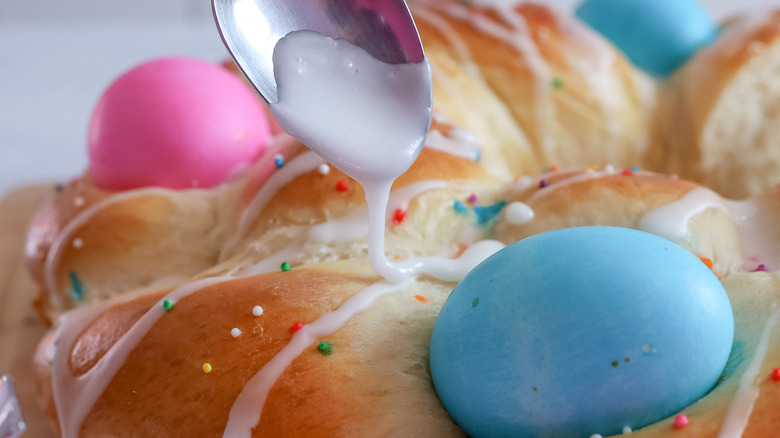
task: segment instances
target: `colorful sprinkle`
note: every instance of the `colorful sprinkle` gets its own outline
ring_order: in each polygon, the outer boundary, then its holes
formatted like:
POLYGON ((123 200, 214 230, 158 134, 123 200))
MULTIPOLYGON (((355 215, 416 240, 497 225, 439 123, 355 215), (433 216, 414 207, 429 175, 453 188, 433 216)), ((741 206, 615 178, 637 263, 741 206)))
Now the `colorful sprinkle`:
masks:
POLYGON ((304 327, 304 324, 303 323, 298 321, 299 322, 295 322, 289 329, 289 333, 294 333, 300 330, 304 327))
POLYGON ((631 176, 635 173, 630 169, 625 169, 623 170, 622 170, 621 174, 625 176, 631 176))
POLYGON ((252 314, 257 317, 262 315, 264 311, 262 307, 258 305, 255 305, 252 310, 252 314))
POLYGON ((211 364, 209 363, 204 363, 202 366, 203 371, 207 374, 211 372, 213 369, 211 364))
POLYGON ((775 381, 776 382, 780 382, 780 368, 774 368, 771 374, 771 380, 775 381))
POLYGON ((713 269, 713 262, 711 259, 702 256, 698 258, 711 270, 713 269))
POLYGON ((454 208, 456 212, 460 214, 464 214, 468 213, 468 209, 463 203, 459 201, 455 201, 453 205, 454 208))
POLYGON ((235 338, 236 338, 242 334, 241 330, 237 328, 233 328, 232 330, 231 328, 231 335, 235 338))
POLYGON ((594 434, 589 437, 591 438, 602 438, 604 437, 600 434, 594 434))
POLYGON ((54 187, 55 192, 60 193, 64 190, 64 188, 63 184, 55 184, 54 187))
POLYGON ((288 272, 291 270, 291 266, 290 263, 286 261, 281 264, 281 271, 284 272, 288 272))
POLYGON ((689 423, 689 418, 685 415, 681 414, 676 416, 673 423, 673 428, 678 430, 683 429, 687 427, 689 423))
POLYGON ((348 190, 349 188, 348 184, 346 180, 340 180, 337 182, 336 189, 339 191, 343 192, 348 190))
POLYGON ((471 194, 467 200, 469 203, 474 204, 476 203, 478 199, 476 195, 477 194, 471 194))
POLYGON ((280 168, 284 166, 285 162, 284 158, 281 154, 277 154, 275 155, 274 156, 274 163, 277 168, 280 168))
POLYGON ((544 188, 548 186, 549 185, 547 181, 545 179, 541 179, 539 183, 539 188, 544 188))
POLYGON ((623 434, 630 434, 632 433, 632 429, 628 426, 625 426, 622 431, 623 434))
POLYGON ((420 295, 415 295, 415 298, 419 301, 423 303, 428 302, 428 298, 425 297, 420 295))
POLYGON ((397 208, 394 213, 393 220, 393 225, 397 226, 398 225, 403 222, 403 221, 406 217, 406 212, 405 210, 401 208, 397 208))
POLYGON ((72 246, 77 249, 79 249, 83 247, 83 240, 80 238, 75 238, 72 242, 72 246))
POLYGON ((588 172, 593 172, 599 169, 597 165, 591 165, 585 170, 588 172))
POLYGON ((552 82, 552 87, 555 89, 561 89, 564 87, 565 83, 563 79, 561 78, 554 78, 552 82))
POLYGON ((84 296, 84 290, 83 285, 75 271, 69 271, 69 277, 72 287, 72 291, 71 295, 74 300, 78 301, 82 301, 84 296))
POLYGON ((766 265, 762 264, 761 264, 752 272, 766 272, 768 271, 768 267, 766 265))
POLYGON ((635 173, 637 173, 641 171, 641 168, 638 166, 634 166, 630 169, 635 173))
POLYGON ((553 172, 555 172, 559 170, 559 167, 554 165, 550 167, 550 171, 553 172))
POLYGON ((332 354, 333 350, 333 344, 328 342, 322 342, 318 343, 317 349, 323 356, 327 356, 332 354))
POLYGON ((74 206, 78 207, 82 207, 85 203, 85 201, 83 197, 75 197, 73 201, 74 206))
POLYGON ((478 306, 479 302, 480 301, 478 297, 475 297, 472 301, 472 308, 476 308, 478 306))
POLYGON ((480 162, 482 157, 482 153, 481 150, 477 149, 475 149, 475 156, 474 161, 476 162, 480 162))
POLYGON ((173 309, 174 305, 173 301, 167 299, 163 301, 162 305, 163 309, 167 312, 169 312, 173 309))
POLYGON ((318 168, 318 173, 322 175, 326 175, 329 174, 330 170, 330 166, 328 164, 324 163, 322 164, 320 164, 318 168))
POLYGON ((508 203, 505 201, 501 201, 497 203, 489 206, 478 206, 474 207, 474 211, 477 217, 477 224, 482 225, 486 224, 490 222, 500 214, 503 209, 508 203))

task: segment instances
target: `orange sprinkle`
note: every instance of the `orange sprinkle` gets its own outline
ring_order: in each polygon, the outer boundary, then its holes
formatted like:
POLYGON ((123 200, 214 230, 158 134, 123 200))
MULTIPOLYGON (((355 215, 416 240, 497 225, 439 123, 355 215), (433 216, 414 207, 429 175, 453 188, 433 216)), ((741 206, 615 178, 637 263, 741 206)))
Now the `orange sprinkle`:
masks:
POLYGON ((550 167, 550 171, 554 172, 559 170, 559 167, 554 165, 550 167))
POLYGON ((418 301, 423 302, 423 303, 428 302, 428 298, 425 297, 420 295, 415 295, 415 297, 418 301))
POLYGON ((465 244, 459 244, 457 248, 456 255, 456 257, 460 257, 468 248, 469 246, 465 244))
POLYGON ((713 263, 711 259, 701 256, 703 257, 699 257, 699 258, 708 268, 712 270, 713 268, 713 263))

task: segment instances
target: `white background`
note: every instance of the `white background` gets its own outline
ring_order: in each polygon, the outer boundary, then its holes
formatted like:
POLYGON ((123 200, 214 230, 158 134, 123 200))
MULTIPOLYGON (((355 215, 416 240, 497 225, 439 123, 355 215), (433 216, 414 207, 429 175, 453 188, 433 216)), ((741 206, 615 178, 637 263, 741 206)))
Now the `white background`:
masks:
MULTIPOLYGON (((187 55, 215 61, 225 58, 226 54, 212 20, 209 0, 0 0, 0 195, 15 187, 31 183, 63 181, 80 174, 86 167, 86 131, 90 113, 101 92, 115 77, 136 64, 160 56, 187 55)), ((737 11, 760 10, 772 5, 780 7, 780 0, 702 0, 713 15, 719 18, 737 11)), ((540 0, 564 9, 577 4, 578 0, 540 0)))

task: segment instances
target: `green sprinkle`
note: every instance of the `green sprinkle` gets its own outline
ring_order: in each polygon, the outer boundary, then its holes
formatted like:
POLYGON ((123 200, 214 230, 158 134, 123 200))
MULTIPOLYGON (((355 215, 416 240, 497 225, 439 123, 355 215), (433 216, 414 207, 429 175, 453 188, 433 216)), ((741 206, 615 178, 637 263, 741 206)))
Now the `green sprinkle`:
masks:
POLYGON ((479 298, 477 297, 475 297, 472 302, 472 307, 474 308, 478 306, 479 302, 479 298))
POLYGON ((284 272, 288 272, 291 270, 291 266, 289 262, 283 262, 281 265, 281 270, 284 272))
POLYGON ((167 299, 163 301, 162 305, 163 309, 167 312, 169 312, 173 309, 174 305, 174 303, 170 300, 167 299))
POLYGON ((72 292, 71 294, 72 298, 76 301, 82 301, 84 296, 84 290, 83 285, 80 280, 77 274, 73 271, 69 271, 69 277, 71 284, 72 288, 72 292))
POLYGON ((317 348, 320 353, 324 356, 327 356, 333 353, 333 344, 326 342, 320 342, 317 348))
POLYGON ((561 89, 564 87, 565 83, 563 79, 561 78, 554 78, 552 82, 552 87, 555 89, 561 89))

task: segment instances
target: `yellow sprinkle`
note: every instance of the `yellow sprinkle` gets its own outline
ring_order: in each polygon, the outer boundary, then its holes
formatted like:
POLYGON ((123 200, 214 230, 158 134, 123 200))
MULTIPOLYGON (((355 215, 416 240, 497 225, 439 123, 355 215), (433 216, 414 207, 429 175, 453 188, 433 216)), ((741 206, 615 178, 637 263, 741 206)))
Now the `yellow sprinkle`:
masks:
POLYGON ((596 165, 592 165, 587 168, 587 172, 592 172, 598 170, 598 166, 596 165))
POLYGON ((212 367, 210 363, 204 363, 202 367, 204 372, 208 374, 209 373, 212 371, 212 367))

